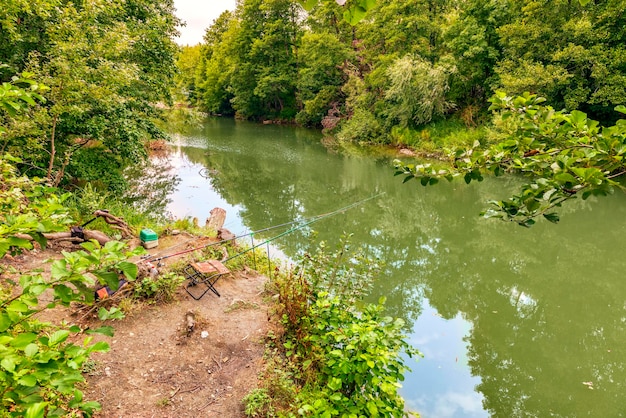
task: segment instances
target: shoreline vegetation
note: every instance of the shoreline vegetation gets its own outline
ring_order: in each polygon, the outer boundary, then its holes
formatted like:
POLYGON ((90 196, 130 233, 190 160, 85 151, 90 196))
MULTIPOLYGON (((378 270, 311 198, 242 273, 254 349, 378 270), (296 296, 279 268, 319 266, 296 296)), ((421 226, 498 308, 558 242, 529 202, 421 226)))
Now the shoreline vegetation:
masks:
MULTIPOLYGON (((87 216, 95 194, 63 194, 39 181, 20 177, 13 166, 21 161, 7 155, 0 160, 4 179, 1 195, 8 209, 3 215, 0 236, 2 286, 0 336, 3 343, 2 377, 3 406, 11 416, 43 417, 73 413, 91 417, 101 407, 92 400, 84 399, 81 370, 93 369, 92 353, 109 351, 108 338, 92 343, 90 334, 99 333, 109 337, 114 335, 114 320, 121 321, 132 306, 135 311, 151 305, 171 302, 181 297, 180 286, 184 279, 180 262, 168 266, 158 275, 152 275, 138 258, 144 252, 135 239, 127 243, 113 240, 102 245, 94 241, 75 246, 47 243, 61 251, 44 271, 22 270, 11 261, 23 253, 35 257, 47 244, 41 233, 62 230, 87 216), (98 317, 83 322, 49 324, 45 312, 55 307, 92 313, 98 317), (117 291, 121 276, 127 283, 118 297, 94 301, 94 283, 117 291), (16 238, 17 233, 37 238, 36 242, 16 238), (49 293, 53 300, 42 306, 43 295, 49 293)), ((245 414, 252 417, 341 415, 347 413, 356 415, 405 416, 404 403, 396 391, 407 369, 403 355, 419 356, 419 352, 405 342, 402 320, 384 317, 383 299, 377 304, 360 307, 356 304, 365 293, 379 266, 379 260, 366 259, 358 250, 351 249, 349 237, 345 237, 339 248, 331 249, 315 245, 290 267, 275 267, 265 286, 264 295, 270 303, 272 330, 265 338, 266 352, 260 385, 243 398, 245 414)), ((128 227, 134 231, 149 225, 165 237, 175 231, 182 231, 200 239, 212 239, 216 232, 199 226, 191 219, 160 221, 127 212, 128 227)), ((227 244, 220 247, 210 246, 193 254, 199 260, 218 258, 243 250, 227 244)), ((253 257, 249 254, 227 263, 231 271, 251 270, 253 257)), ((269 261, 258 251, 254 256, 254 266, 261 272, 269 261)), ((117 230, 101 225, 102 231, 115 238, 117 230)))

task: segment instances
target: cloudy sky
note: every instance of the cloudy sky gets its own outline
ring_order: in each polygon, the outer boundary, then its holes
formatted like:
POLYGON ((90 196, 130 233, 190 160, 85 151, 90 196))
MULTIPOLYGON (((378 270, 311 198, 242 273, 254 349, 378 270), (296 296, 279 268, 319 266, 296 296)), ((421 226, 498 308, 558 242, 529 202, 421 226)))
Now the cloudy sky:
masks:
POLYGON ((174 0, 177 16, 186 22, 186 26, 179 28, 181 35, 176 42, 181 45, 194 45, 201 42, 206 28, 225 10, 235 10, 236 0, 174 0))

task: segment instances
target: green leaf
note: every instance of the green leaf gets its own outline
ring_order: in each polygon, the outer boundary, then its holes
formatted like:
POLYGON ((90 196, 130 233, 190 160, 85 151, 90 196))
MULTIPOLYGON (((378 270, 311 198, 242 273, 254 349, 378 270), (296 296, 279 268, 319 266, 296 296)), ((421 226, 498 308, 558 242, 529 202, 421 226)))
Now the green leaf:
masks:
POLYGON ((334 391, 336 391, 340 389, 342 385, 342 380, 338 378, 334 377, 331 377, 328 383, 328 387, 334 391))
POLYGON ((123 319, 124 318, 124 314, 119 308, 113 307, 111 309, 107 311, 106 308, 102 307, 98 312, 98 316, 100 320, 119 319, 123 319))
POLYGON ((18 380, 18 384, 20 384, 24 386, 31 387, 35 386, 37 384, 37 380, 35 376, 31 375, 26 375, 22 377, 18 380))
POLYGON ((93 346, 89 347, 88 351, 89 353, 96 352, 107 352, 111 349, 108 343, 103 341, 102 341, 95 343, 93 346))
POLYGON ((366 10, 360 6, 354 6, 349 9, 345 11, 343 16, 345 21, 354 26, 364 18, 366 14, 366 10))
POLYGON ((99 280, 101 284, 105 284, 109 286, 111 290, 116 291, 119 287, 119 277, 116 272, 104 271, 93 272, 94 274, 99 280))
POLYGON ((39 347, 37 344, 31 343, 32 344, 28 344, 24 349, 25 356, 29 358, 33 356, 39 351, 39 347))
POLYGON ((16 365, 12 357, 4 357, 0 362, 0 366, 9 372, 13 372, 15 368, 16 365))
POLYGON ((37 335, 33 333, 22 333, 13 339, 10 343, 11 346, 19 349, 23 349, 24 348, 37 338, 37 335))
POLYGON ((54 286, 54 290, 53 292, 55 299, 59 299, 63 304, 68 304, 74 300, 74 294, 72 289, 67 286, 63 284, 59 284, 54 286))
POLYGON ((43 234, 43 233, 35 231, 31 232, 30 233, 30 234, 34 241, 38 243, 41 247, 43 249, 45 249, 47 244, 47 240, 43 234))
POLYGON ((553 223, 558 223, 560 219, 557 213, 547 213, 547 214, 543 214, 544 218, 553 223))
POLYGON ((118 263, 117 267, 120 269, 128 280, 132 281, 136 279, 138 272, 138 268, 136 264, 129 262, 124 261, 119 263, 118 263))
POLYGON ((57 345, 63 342, 67 339, 69 335, 69 331, 67 330, 59 330, 52 334, 49 338, 48 344, 46 344, 50 347, 57 345))
POLYGON ((25 413, 25 414, 24 418, 42 418, 44 417, 45 409, 48 403, 46 402, 38 402, 40 403, 31 404, 33 405, 29 406, 25 413))
MULTIPOLYGON (((615 107, 615 109, 616 111, 621 113, 626 114, 626 106, 622 105, 619 105, 615 107)), ((590 0, 585 0, 588 1, 590 0)))
POLYGON ((6 313, 2 312, 4 313, 0 313, 0 332, 4 332, 5 331, 11 326, 13 322, 6 313))
POLYGON ((88 330, 87 329, 86 334, 92 335, 90 334, 100 334, 112 337, 114 336, 114 328, 110 326, 103 326, 93 330, 88 330))
POLYGON ((66 261, 61 259, 62 260, 58 260, 54 261, 51 267, 51 277, 54 279, 59 279, 67 277, 71 275, 71 271, 67 269, 67 263, 66 261))
POLYGON ((16 312, 23 313, 28 312, 29 309, 27 304, 19 300, 14 300, 16 301, 11 302, 7 308, 6 307, 7 311, 12 312, 16 312))
POLYGON ((312 10, 314 6, 318 3, 318 0, 301 0, 300 2, 305 10, 308 11, 312 10))

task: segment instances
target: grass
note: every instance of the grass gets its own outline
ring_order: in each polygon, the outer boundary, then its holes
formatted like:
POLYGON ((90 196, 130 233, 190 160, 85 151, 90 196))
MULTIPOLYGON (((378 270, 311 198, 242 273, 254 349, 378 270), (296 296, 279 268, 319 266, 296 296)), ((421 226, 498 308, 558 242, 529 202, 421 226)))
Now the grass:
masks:
POLYGON ((394 127, 391 132, 392 145, 409 147, 418 151, 433 153, 448 153, 452 150, 459 148, 465 148, 470 146, 477 140, 482 143, 486 140, 488 131, 487 127, 467 127, 460 119, 449 119, 433 122, 421 128, 417 129, 394 127))

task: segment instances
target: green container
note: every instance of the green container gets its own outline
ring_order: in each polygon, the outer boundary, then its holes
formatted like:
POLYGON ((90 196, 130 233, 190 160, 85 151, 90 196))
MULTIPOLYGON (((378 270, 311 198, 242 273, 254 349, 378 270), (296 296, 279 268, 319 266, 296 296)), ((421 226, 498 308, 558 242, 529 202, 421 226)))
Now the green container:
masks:
POLYGON ((145 228, 140 231, 140 240, 142 244, 145 248, 152 248, 158 246, 158 236, 153 230, 145 228))
POLYGON ((159 240, 157 235, 153 230, 149 229, 145 228, 147 229, 142 229, 140 232, 140 240, 143 242, 159 240))

